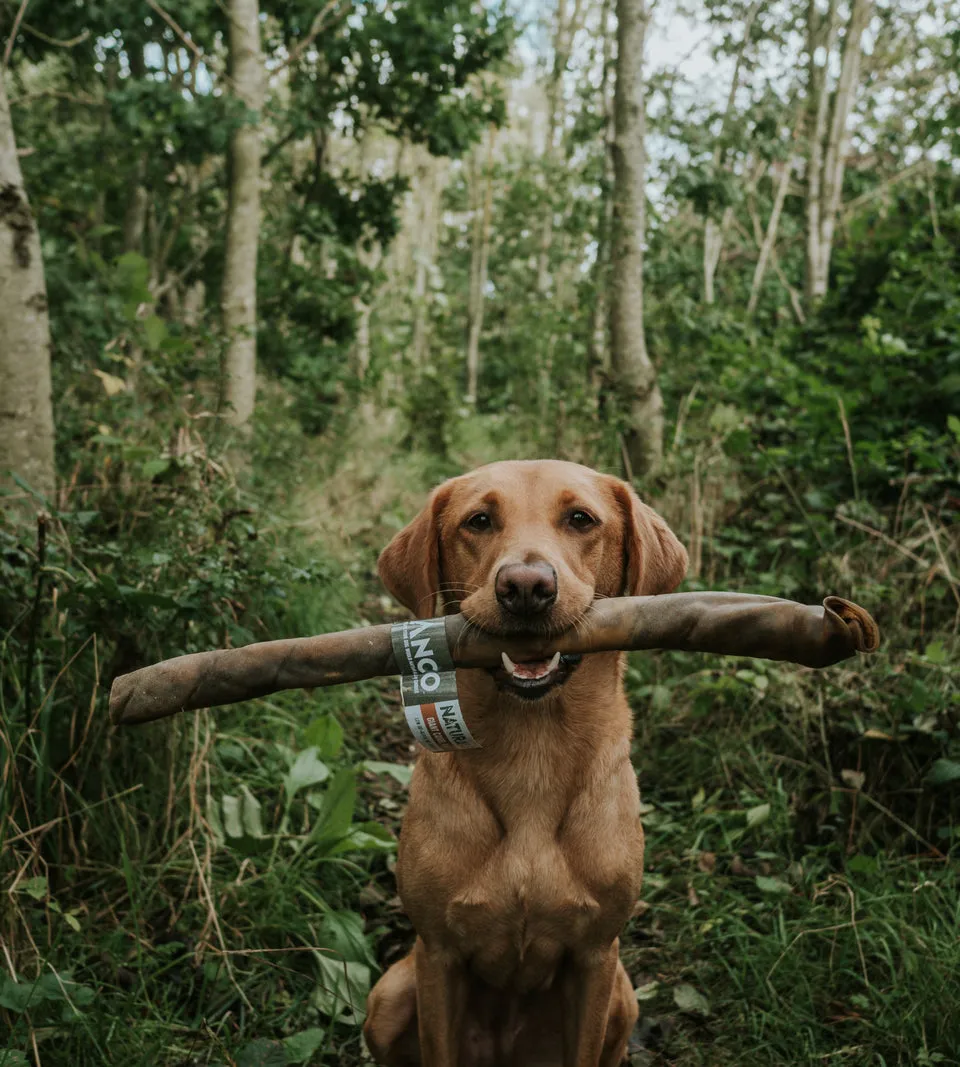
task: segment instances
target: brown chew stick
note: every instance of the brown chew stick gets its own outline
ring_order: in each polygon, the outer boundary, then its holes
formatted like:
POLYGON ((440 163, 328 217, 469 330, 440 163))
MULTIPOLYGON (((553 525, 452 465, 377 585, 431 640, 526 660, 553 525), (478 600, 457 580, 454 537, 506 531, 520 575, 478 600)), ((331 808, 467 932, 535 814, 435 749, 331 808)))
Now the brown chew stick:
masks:
MULTIPOLYGON (((826 597, 821 608, 772 597, 716 592, 692 592, 656 596, 615 598, 597 601, 576 628, 552 639, 505 639, 477 630, 461 615, 447 616, 445 629, 454 664, 462 668, 498 666, 504 650, 516 661, 543 659, 555 653, 672 649, 790 661, 810 667, 826 667, 860 652, 873 652, 879 645, 879 629, 865 609, 838 597, 826 597)), ((185 711, 239 702, 287 689, 329 686, 399 673, 391 642, 391 625, 387 624, 313 637, 265 642, 239 648, 176 657, 115 678, 110 695, 110 714, 116 723, 139 724, 185 711)))

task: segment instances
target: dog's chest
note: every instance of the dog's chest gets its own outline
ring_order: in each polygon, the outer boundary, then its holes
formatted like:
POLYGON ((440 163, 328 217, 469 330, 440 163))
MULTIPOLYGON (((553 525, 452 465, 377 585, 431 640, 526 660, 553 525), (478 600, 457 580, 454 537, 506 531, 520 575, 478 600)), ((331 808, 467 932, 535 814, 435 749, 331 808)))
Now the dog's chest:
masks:
POLYGON ((624 869, 603 885, 585 876, 558 841, 540 840, 533 849, 530 842, 506 840, 488 858, 459 893, 450 899, 446 911, 448 930, 458 950, 480 977, 494 986, 512 986, 524 991, 548 986, 561 959, 570 951, 583 952, 610 942, 628 916, 639 889, 640 869, 624 869))
POLYGON ((639 893, 642 875, 643 841, 636 781, 626 760, 601 782, 559 805, 548 797, 514 795, 511 807, 499 810, 500 824, 480 818, 456 820, 458 829, 473 831, 447 840, 442 828, 422 851, 414 839, 402 851, 404 900, 420 932, 423 919, 482 980, 496 987, 530 991, 549 986, 564 956, 590 953, 611 943, 627 920, 639 893), (430 871, 439 855, 460 857, 454 873, 445 863, 430 871), (420 909, 425 897, 431 901, 428 909, 420 909))

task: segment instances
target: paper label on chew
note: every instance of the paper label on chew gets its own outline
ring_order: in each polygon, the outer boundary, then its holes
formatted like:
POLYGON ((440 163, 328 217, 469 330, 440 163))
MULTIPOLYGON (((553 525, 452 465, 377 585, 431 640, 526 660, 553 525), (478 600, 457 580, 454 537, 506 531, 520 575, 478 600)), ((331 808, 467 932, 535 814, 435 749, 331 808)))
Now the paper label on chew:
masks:
POLYGON ((479 748, 464 720, 458 698, 455 673, 447 642, 444 620, 440 618, 401 623, 393 626, 391 636, 395 657, 401 672, 401 696, 408 725, 415 738, 425 747, 433 751, 449 751, 459 748, 479 748))

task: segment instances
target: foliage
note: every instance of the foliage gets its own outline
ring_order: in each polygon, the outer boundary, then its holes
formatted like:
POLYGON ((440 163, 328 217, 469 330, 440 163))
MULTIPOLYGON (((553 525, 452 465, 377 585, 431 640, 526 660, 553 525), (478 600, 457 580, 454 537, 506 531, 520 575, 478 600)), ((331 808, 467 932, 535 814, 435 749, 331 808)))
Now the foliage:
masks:
MULTIPOLYGON (((0 1064, 362 1063, 358 1024, 367 985, 409 945, 412 933, 396 904, 391 859, 413 755, 389 685, 295 693, 121 733, 106 723, 107 686, 114 674, 179 653, 395 618, 375 579, 375 555, 439 479, 496 458, 556 455, 623 472, 604 325, 609 233, 609 88, 598 8, 588 11, 559 90, 564 118, 556 153, 543 155, 541 101, 522 78, 540 41, 499 6, 412 0, 387 5, 275 0, 263 4, 263 46, 272 74, 263 116, 249 114, 227 93, 224 7, 201 0, 162 4, 187 40, 151 4, 30 2, 13 44, 8 82, 27 185, 42 237, 51 318, 60 492, 49 501, 17 488, 45 516, 35 528, 0 518, 0 1064), (258 408, 250 438, 234 438, 218 416, 226 141, 238 124, 260 120, 265 134, 259 275, 258 408), (478 398, 464 402, 467 311, 490 123, 501 127, 490 170, 492 200, 478 398), (361 321, 370 329, 366 363, 359 350, 361 321)), ((939 1064, 957 1061, 956 863, 960 769, 957 686, 960 220, 955 148, 957 44, 950 11, 881 5, 871 26, 827 298, 815 309, 803 299, 805 143, 792 135, 806 75, 794 62, 798 8, 708 1, 691 9, 715 45, 705 83, 650 56, 645 322, 669 417, 663 468, 640 486, 692 550, 688 588, 731 588, 816 602, 826 591, 854 597, 876 613, 886 640, 878 656, 824 672, 665 653, 634 657, 628 670, 648 843, 645 891, 622 946, 642 1011, 634 1062, 649 1064, 939 1064), (774 250, 752 317, 745 312, 782 162, 796 156, 774 250), (726 227, 712 306, 702 300, 705 219, 726 227), (736 95, 724 107, 748 12, 756 6, 736 95)), ((0 0, 0 41, 23 5, 0 0)))

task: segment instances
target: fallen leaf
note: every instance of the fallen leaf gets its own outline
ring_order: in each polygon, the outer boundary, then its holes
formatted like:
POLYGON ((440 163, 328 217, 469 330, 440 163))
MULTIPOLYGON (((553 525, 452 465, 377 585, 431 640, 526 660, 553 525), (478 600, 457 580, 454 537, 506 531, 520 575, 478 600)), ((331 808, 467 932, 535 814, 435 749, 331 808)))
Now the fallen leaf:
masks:
POLYGON ((673 988, 673 995, 674 1001, 679 1010, 692 1014, 706 1016, 710 1014, 710 1005, 706 997, 689 984, 681 984, 673 988))

